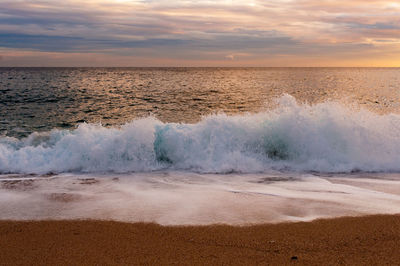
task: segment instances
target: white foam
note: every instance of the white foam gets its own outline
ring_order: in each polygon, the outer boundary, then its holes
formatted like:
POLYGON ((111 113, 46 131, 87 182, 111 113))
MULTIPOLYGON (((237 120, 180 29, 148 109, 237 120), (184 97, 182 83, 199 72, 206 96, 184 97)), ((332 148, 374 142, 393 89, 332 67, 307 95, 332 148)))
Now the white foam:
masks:
POLYGON ((154 172, 124 175, 120 174, 108 175, 60 175, 47 179, 43 178, 27 183, 23 179, 18 182, 1 182, 0 195, 0 219, 28 220, 35 219, 102 219, 135 222, 154 222, 167 225, 194 224, 212 224, 216 223, 237 224, 262 223, 289 221, 307 221, 318 218, 336 217, 346 215, 385 214, 400 213, 400 178, 396 175, 389 176, 381 174, 377 175, 320 177, 311 175, 291 173, 249 174, 245 175, 241 174, 218 175, 214 174, 200 174, 184 172, 154 172))
POLYGON ((72 131, 55 129, 46 133, 34 133, 27 138, 22 140, 6 137, 0 137, 0 173, 64 173, 68 172, 103 173, 149 172, 162 169, 179 170, 201 173, 227 173, 231 172, 250 173, 257 173, 280 170, 335 172, 365 171, 400 172, 400 116, 396 114, 379 115, 366 110, 354 110, 333 102, 329 102, 313 105, 299 104, 288 94, 279 99, 279 105, 276 109, 255 114, 237 115, 231 116, 220 114, 207 116, 195 124, 164 123, 152 117, 135 120, 118 128, 109 128, 93 124, 82 124, 72 131))

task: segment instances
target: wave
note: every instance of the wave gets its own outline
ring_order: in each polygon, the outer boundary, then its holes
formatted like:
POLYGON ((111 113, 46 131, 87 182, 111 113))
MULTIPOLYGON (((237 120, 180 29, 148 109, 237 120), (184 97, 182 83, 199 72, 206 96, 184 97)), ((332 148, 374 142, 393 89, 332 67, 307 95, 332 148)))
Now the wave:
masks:
POLYGON ((250 173, 277 170, 332 172, 370 171, 385 172, 400 172, 400 116, 396 114, 379 115, 363 109, 355 110, 334 102, 327 102, 313 105, 299 104, 291 95, 284 95, 278 101, 278 105, 274 110, 253 114, 233 115, 217 114, 204 117, 200 122, 194 124, 174 123, 164 123, 153 117, 138 119, 119 127, 107 128, 97 124, 80 124, 75 130, 63 130, 55 129, 49 132, 41 133, 36 132, 23 139, 0 137, 0 173, 14 173, 111 172, 145 172, 165 169, 190 171, 204 173, 226 173, 233 172, 250 173))

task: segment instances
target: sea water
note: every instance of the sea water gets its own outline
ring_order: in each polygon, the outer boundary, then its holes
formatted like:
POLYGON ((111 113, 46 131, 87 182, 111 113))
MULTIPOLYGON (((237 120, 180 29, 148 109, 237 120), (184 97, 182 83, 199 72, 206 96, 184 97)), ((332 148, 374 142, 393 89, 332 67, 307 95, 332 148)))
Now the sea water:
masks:
POLYGON ((392 68, 30 68, 1 68, 0 73, 0 219, 66 219, 87 218, 153 222, 164 224, 204 224, 217 223, 240 224, 308 220, 324 217, 400 212, 400 69, 392 68))

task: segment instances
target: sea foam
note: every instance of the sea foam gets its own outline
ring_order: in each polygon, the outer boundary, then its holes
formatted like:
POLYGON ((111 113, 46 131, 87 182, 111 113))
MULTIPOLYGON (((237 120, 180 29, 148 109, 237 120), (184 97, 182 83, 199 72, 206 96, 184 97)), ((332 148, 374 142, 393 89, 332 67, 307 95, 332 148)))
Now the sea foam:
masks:
POLYGON ((208 115, 196 124, 174 123, 164 123, 153 117, 138 119, 119 127, 109 128, 96 124, 80 124, 75 130, 63 130, 55 129, 49 132, 35 133, 24 139, 0 137, 0 173, 55 173, 78 172, 84 173, 113 172, 119 173, 130 172, 146 172, 165 169, 205 173, 259 173, 276 170, 335 172, 367 171, 400 172, 400 115, 394 114, 379 115, 364 109, 353 109, 334 102, 327 102, 313 105, 299 104, 291 95, 284 95, 278 101, 278 105, 275 109, 254 114, 244 114, 229 116, 225 114, 208 115))

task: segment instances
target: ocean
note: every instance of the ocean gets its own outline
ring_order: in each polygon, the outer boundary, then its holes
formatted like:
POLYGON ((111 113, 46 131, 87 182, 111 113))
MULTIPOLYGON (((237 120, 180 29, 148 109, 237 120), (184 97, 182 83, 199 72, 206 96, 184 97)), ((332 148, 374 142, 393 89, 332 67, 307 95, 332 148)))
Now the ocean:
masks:
POLYGON ((240 224, 309 220, 326 217, 400 212, 400 68, 0 68, 0 219, 103 219, 152 222, 163 224, 208 224, 217 223, 240 224))

